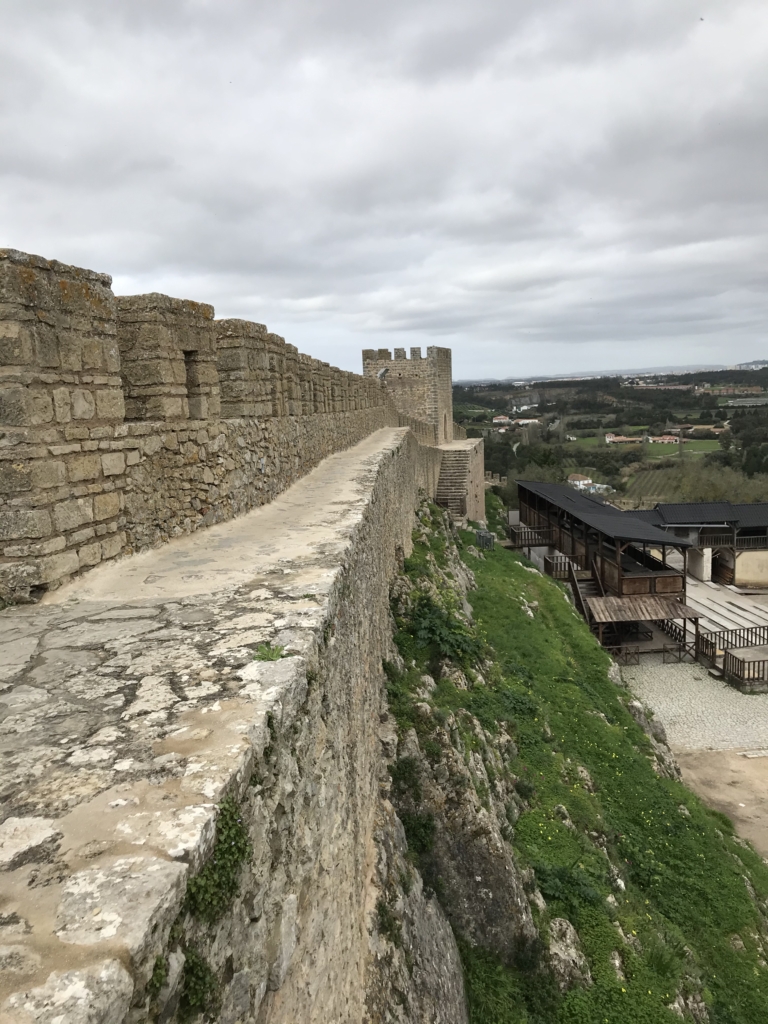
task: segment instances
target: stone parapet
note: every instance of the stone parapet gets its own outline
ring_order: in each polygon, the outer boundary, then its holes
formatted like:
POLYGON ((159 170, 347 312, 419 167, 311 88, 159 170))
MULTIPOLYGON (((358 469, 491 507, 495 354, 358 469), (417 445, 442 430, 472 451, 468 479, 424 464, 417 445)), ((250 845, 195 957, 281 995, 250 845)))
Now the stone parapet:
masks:
POLYGON ((213 306, 152 293, 144 295, 122 296, 117 299, 118 337, 123 370, 127 420, 146 420, 211 419, 220 416, 219 378, 216 363, 216 331, 213 306))
POLYGON ((398 422, 398 416, 380 383, 307 357, 263 325, 237 320, 215 321, 213 306, 154 293, 114 298, 109 276, 10 250, 0 250, 0 601, 26 601, 105 560, 211 525, 270 500, 329 454, 355 443, 372 431, 398 422))

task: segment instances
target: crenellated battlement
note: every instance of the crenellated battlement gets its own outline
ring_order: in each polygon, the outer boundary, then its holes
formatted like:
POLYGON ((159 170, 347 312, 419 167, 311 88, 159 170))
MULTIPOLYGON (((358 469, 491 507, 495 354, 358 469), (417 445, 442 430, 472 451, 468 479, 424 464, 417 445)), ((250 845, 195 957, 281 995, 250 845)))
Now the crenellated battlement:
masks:
POLYGON ((271 500, 325 458, 385 426, 408 426, 422 445, 439 445, 452 437, 451 356, 450 349, 404 350, 365 350, 363 376, 348 372, 306 355, 262 324, 236 319, 217 320, 211 305, 155 293, 115 297, 110 276, 7 249, 0 251, 0 600, 28 600, 107 559, 138 551, 242 513, 271 500))

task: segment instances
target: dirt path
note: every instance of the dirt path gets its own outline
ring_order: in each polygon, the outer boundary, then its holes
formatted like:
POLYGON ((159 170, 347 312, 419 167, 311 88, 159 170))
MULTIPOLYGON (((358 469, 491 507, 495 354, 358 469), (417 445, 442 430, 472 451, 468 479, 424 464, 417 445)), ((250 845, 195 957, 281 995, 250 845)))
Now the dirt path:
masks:
POLYGON ((642 665, 624 668, 621 673, 629 687, 665 726, 669 743, 682 769, 685 783, 710 806, 729 815, 739 836, 750 841, 761 856, 768 858, 768 694, 745 695, 709 675, 703 666, 691 664, 664 665, 659 658, 648 658, 642 665))
POLYGON ((760 855, 768 860, 768 752, 758 757, 746 757, 743 752, 728 750, 723 751, 701 750, 674 750, 682 771, 685 783, 711 807, 726 814, 733 822, 739 837, 750 841, 760 855))

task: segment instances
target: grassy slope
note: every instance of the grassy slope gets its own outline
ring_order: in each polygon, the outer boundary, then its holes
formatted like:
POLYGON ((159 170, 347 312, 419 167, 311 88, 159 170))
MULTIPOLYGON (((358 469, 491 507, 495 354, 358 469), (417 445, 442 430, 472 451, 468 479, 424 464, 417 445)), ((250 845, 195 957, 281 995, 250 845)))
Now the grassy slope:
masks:
MULTIPOLYGON (((519 755, 508 766, 532 798, 514 828, 514 846, 521 866, 533 866, 551 916, 565 916, 577 927, 595 984, 589 989, 575 989, 561 999, 534 972, 504 968, 490 955, 461 942, 473 1024, 669 1024, 677 1019, 666 1007, 677 991, 702 991, 714 1024, 761 1024, 768 1019, 768 969, 760 965, 759 933, 768 934, 768 926, 749 894, 745 877, 763 902, 768 894, 768 870, 759 857, 734 841, 730 821, 706 808, 682 784, 659 778, 652 769, 648 742, 623 705, 628 696, 607 679, 608 660, 555 582, 526 570, 524 559, 499 547, 482 561, 463 555, 477 576, 478 589, 469 595, 478 625, 493 649, 501 671, 491 686, 444 693, 445 705, 463 703, 487 725, 494 715, 510 719, 513 709, 519 755), (588 831, 606 836, 613 863, 620 866, 628 887, 623 894, 612 888, 605 858, 586 835, 588 831), (612 950, 620 949, 627 980, 619 981, 609 958, 612 950), (595 794, 580 786, 576 766, 586 766, 594 782, 595 794), (614 921, 640 942, 637 953, 621 942, 614 921), (554 812, 556 805, 565 804, 577 830, 568 829, 554 812), (520 598, 539 603, 534 619, 527 615, 520 598), (730 939, 737 934, 746 948, 738 951, 730 939), (613 891, 619 903, 615 910, 605 899, 613 891)), ((498 508, 488 508, 491 522, 498 508)))

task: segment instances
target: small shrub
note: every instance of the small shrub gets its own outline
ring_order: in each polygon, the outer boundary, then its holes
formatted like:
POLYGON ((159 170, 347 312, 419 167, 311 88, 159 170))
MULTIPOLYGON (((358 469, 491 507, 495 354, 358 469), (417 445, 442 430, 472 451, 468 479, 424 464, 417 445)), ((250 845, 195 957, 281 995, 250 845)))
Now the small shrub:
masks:
POLYGON ((284 647, 279 645, 272 646, 271 642, 266 642, 258 645, 256 652, 254 656, 254 660, 265 661, 271 661, 280 660, 284 655, 284 647))
POLYGON ((185 959, 183 974, 182 989, 179 1006, 179 1019, 185 1022, 190 1020, 197 1014, 214 1010, 218 999, 218 984, 215 974, 205 960, 194 947, 189 946, 184 949, 185 959))
POLYGON ((403 812, 400 816, 405 832, 409 850, 417 856, 427 853, 433 848, 435 833, 435 822, 432 813, 417 813, 403 812))
POLYGON ((405 757, 397 760, 389 769, 392 780, 393 793, 397 796, 402 797, 408 795, 417 803, 421 801, 422 793, 420 780, 421 772, 418 760, 413 757, 405 757))
POLYGON ((167 963, 165 957, 157 956, 155 961, 152 975, 147 985, 147 993, 152 1001, 156 999, 165 982, 167 975, 167 963))
POLYGON ((379 932, 383 935, 394 945, 398 948, 402 946, 402 927, 400 922, 385 899, 380 896, 376 906, 379 932))
POLYGON ((484 653, 484 644, 465 623, 438 605, 431 597, 421 594, 413 602, 408 625, 418 647, 432 649, 436 655, 449 659, 466 668, 479 661, 484 653))
POLYGON ((536 791, 535 786, 527 779, 520 777, 515 780, 514 785, 516 791, 523 800, 530 802, 535 795, 536 791))

